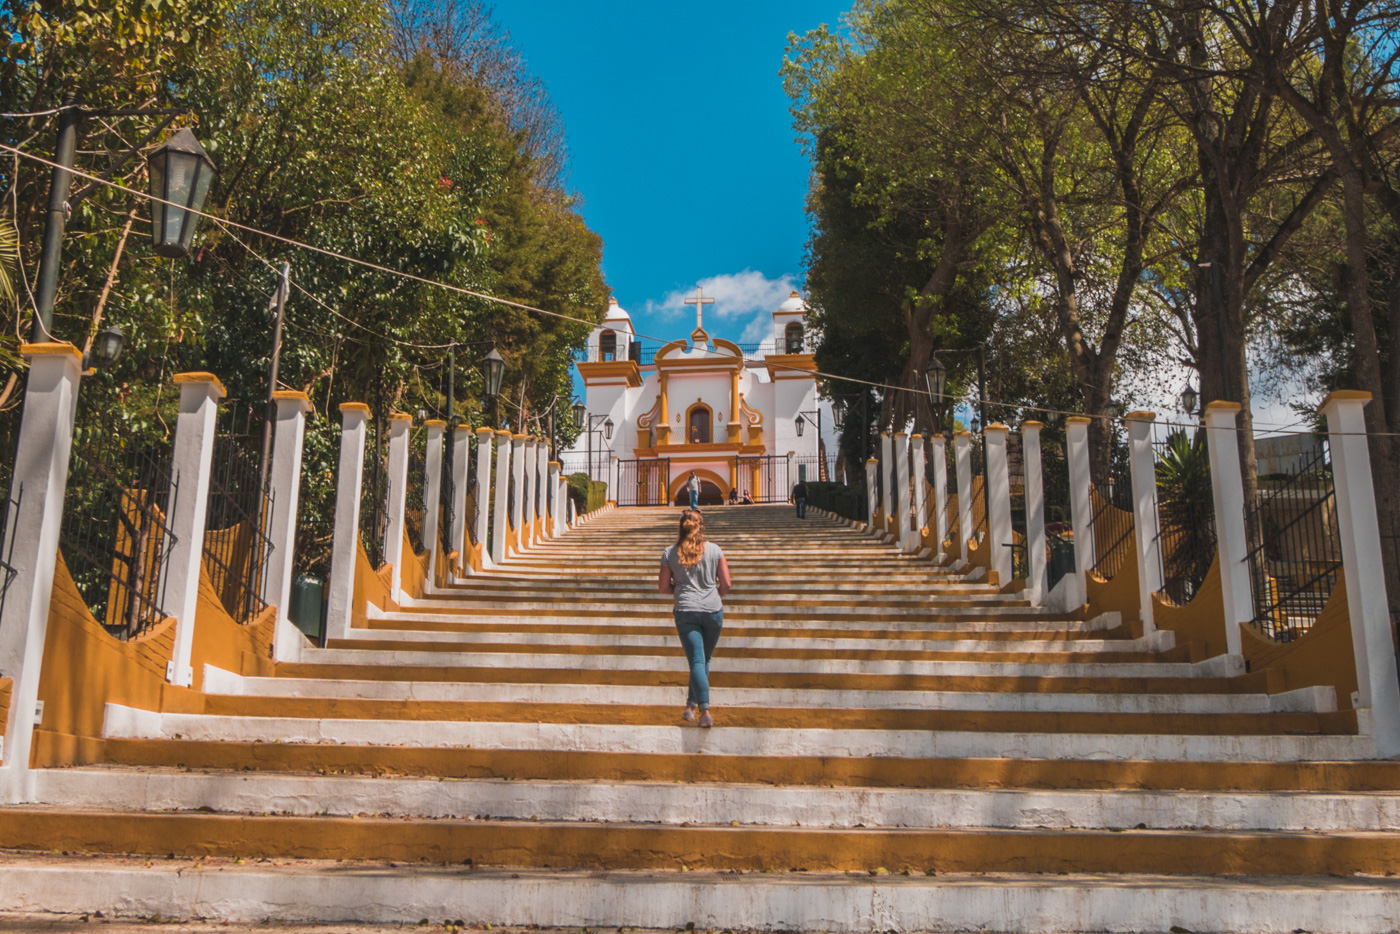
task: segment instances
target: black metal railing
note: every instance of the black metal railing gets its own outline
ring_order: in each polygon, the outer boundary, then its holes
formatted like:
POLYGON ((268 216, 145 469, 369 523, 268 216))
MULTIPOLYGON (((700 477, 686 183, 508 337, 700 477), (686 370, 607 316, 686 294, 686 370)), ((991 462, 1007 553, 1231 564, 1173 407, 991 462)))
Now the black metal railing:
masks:
POLYGON ((385 481, 387 474, 377 432, 371 432, 366 444, 361 483, 359 525, 360 539, 372 567, 378 568, 383 560, 382 549, 387 518, 385 507, 385 481))
POLYGON ((1192 439, 1183 431, 1173 431, 1165 439, 1154 441, 1156 490, 1159 528, 1157 543, 1162 575, 1162 594, 1177 606, 1184 606, 1196 595, 1205 579, 1217 549, 1212 483, 1204 433, 1198 430, 1192 439))
POLYGON ((1335 510, 1335 493, 1328 445, 1324 442, 1320 449, 1302 460, 1293 472, 1280 480, 1261 481, 1258 499, 1246 517, 1246 534, 1250 543, 1249 564, 1255 612, 1254 624, 1267 636, 1281 642, 1290 642, 1310 629, 1330 597, 1341 568, 1341 550, 1335 510))
POLYGON ((0 495, 4 496, 0 503, 0 614, 2 614, 6 598, 17 571, 13 563, 13 552, 19 529, 11 526, 11 512, 17 513, 20 506, 23 490, 13 482, 13 450, 6 459, 0 462, 0 495))
POLYGON ((169 525, 167 509, 172 509, 180 492, 171 479, 169 451, 125 439, 117 432, 78 429, 75 433, 60 531, 60 549, 75 585, 98 622, 112 635, 123 640, 134 638, 165 619, 164 597, 168 563, 164 558, 176 541, 169 525))
POLYGON ((1131 473, 1125 458, 1113 458, 1110 464, 1108 478, 1102 487, 1094 486, 1092 526, 1095 561, 1089 570, 1104 580, 1111 580, 1122 568, 1128 554, 1127 544, 1134 531, 1131 473))
POLYGON ((1020 432, 1007 434, 1007 462, 1011 525, 1014 539, 1007 544, 1012 553, 1012 578, 1022 580, 1029 578, 1029 548, 1025 466, 1023 440, 1020 432))
POLYGON ((985 536, 988 528, 987 499, 985 491, 985 460, 981 435, 974 435, 971 440, 970 451, 973 528, 972 535, 980 542, 985 536))
POLYGON ((272 504, 262 489, 261 461, 262 421, 252 408, 242 411, 235 406, 226 408, 228 424, 215 435, 202 550, 203 567, 226 612, 237 622, 248 622, 267 607, 262 598, 264 573, 272 545, 267 533, 272 504))
POLYGON ((426 477, 426 429, 420 429, 410 436, 405 503, 405 525, 410 543, 415 551, 425 547, 423 540, 424 516, 424 504, 426 477))

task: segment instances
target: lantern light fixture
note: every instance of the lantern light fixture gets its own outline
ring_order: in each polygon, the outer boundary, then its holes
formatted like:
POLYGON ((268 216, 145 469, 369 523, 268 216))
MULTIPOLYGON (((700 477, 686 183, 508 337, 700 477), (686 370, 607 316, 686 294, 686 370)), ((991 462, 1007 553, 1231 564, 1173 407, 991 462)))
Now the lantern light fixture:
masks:
POLYGON ((504 361, 498 351, 493 347, 486 357, 483 364, 485 396, 495 397, 499 394, 504 368, 504 361))
POLYGON ((571 407, 574 424, 580 428, 584 427, 587 417, 586 405, 581 401, 575 401, 571 407))
POLYGON ((839 401, 833 401, 831 407, 832 417, 834 426, 838 429, 843 428, 847 410, 846 403, 839 401))
POLYGON ((800 413, 795 420, 795 432, 797 437, 803 437, 806 421, 800 413))
POLYGON ((1199 401, 1199 394, 1189 381, 1180 396, 1180 402, 1183 412, 1189 415, 1196 415, 1199 401))
POLYGON ((1123 406, 1121 402, 1111 399, 1103 404, 1103 413, 1107 418, 1117 420, 1123 413, 1123 406))
POLYGON ((925 379, 930 405, 936 407, 943 404, 946 391, 947 370, 936 355, 932 355, 928 366, 925 371, 925 379))
POLYGON ((150 191, 152 198, 152 236, 154 253, 165 258, 181 258, 189 255, 192 237, 198 225, 205 200, 215 174, 215 167, 204 148, 188 128, 181 128, 148 156, 150 191))
POLYGON ((615 425, 609 416, 603 423, 604 435, 605 441, 611 441, 615 425))
POLYGON ((83 362, 84 368, 105 369, 114 365, 121 355, 125 341, 125 334, 117 324, 111 324, 96 335, 91 348, 83 362))

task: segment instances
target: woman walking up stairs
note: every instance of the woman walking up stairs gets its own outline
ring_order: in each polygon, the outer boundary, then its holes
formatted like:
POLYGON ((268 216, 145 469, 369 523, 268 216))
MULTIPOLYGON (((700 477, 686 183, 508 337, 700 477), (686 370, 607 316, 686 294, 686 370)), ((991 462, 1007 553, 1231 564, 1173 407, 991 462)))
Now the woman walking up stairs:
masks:
POLYGON ((731 583, 727 560, 719 547, 706 540, 702 513, 695 509, 687 509, 682 513, 677 543, 663 551, 658 580, 658 591, 674 595, 674 615, 676 627, 690 670, 687 702, 682 718, 685 722, 697 722, 703 729, 714 726, 710 708, 709 664, 719 638, 723 623, 722 598, 730 591, 731 583))

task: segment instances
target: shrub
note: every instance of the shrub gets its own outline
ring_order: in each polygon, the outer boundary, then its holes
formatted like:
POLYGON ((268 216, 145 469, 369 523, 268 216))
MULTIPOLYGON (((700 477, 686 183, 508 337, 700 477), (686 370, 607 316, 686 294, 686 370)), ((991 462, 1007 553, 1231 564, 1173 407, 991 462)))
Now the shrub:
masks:
POLYGON ((851 485, 834 482, 807 481, 809 505, 827 510, 845 518, 857 521, 866 521, 867 498, 864 484, 851 485))
POLYGON ((590 481, 587 473, 579 472, 567 476, 568 492, 578 514, 583 515, 601 508, 607 501, 607 484, 600 481, 590 481))

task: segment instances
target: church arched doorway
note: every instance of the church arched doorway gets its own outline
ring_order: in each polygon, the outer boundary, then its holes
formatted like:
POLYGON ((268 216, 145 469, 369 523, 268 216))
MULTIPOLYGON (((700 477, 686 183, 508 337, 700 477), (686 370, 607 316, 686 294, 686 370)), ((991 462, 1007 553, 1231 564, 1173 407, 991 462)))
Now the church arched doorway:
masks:
MULTIPOLYGON (((724 504, 724 495, 719 486, 710 480, 701 478, 700 483, 700 493, 698 502, 700 506, 716 506, 724 504)), ((689 506, 689 495, 688 486, 682 482, 674 496, 674 506, 689 506)))
POLYGON ((697 403, 687 412, 687 442, 691 444, 711 444, 711 433, 712 413, 708 406, 697 403))

